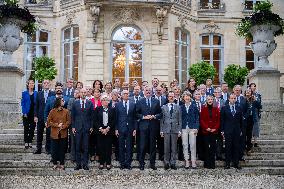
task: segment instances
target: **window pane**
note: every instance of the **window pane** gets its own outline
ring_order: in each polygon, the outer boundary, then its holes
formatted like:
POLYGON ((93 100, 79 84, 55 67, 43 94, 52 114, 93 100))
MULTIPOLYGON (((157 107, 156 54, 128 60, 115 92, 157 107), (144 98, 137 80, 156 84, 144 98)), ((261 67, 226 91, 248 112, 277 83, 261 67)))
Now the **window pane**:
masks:
POLYGON ((219 71, 220 67, 220 63, 222 62, 218 61, 213 61, 213 64, 216 70, 216 73, 214 79, 213 84, 217 84, 215 85, 219 84, 219 77, 220 69, 219 71))
POLYGON ((68 28, 64 30, 64 40, 69 39, 70 39, 70 34, 71 28, 68 28))
POLYGON ((48 42, 48 32, 40 31, 39 42, 48 42))
POLYGON ((142 44, 130 44, 129 55, 129 61, 134 60, 142 60, 142 44))
POLYGON ((248 1, 246 0, 245 3, 245 9, 248 10, 253 10, 253 1, 248 1))
POLYGON ((220 5, 220 0, 212 0, 212 3, 213 9, 219 9, 220 5))
POLYGON ((222 40, 221 36, 214 35, 213 38, 213 45, 221 45, 221 40, 222 40))
POLYGON ((133 61, 131 62, 130 60, 129 65, 129 76, 132 77, 142 77, 142 62, 140 61, 133 61))
POLYGON ((180 41, 179 37, 179 33, 180 29, 178 28, 176 28, 175 31, 175 39, 176 41, 180 41))
POLYGON ((79 27, 73 27, 73 38, 79 37, 79 27))
POLYGON ((36 34, 32 34, 34 35, 27 35, 27 42, 36 42, 36 34))
POLYGON ((202 59, 203 60, 210 62, 210 49, 201 49, 202 59))
POLYGON ((213 49, 213 58, 214 62, 216 60, 221 60, 221 55, 220 57, 221 53, 221 49, 213 49))
POLYGON ((187 32, 182 31, 181 34, 181 38, 182 42, 186 44, 187 42, 187 32))
POLYGON ((72 78, 74 78, 74 80, 78 81, 78 65, 79 49, 79 42, 77 41, 78 42, 74 42, 73 45, 73 74, 72 78))
POLYGON ((252 42, 252 40, 250 39, 246 39, 246 46, 250 46, 250 42, 252 42))
POLYGON ((141 32, 136 29, 132 27, 122 27, 120 28, 115 32, 113 36, 113 40, 142 40, 142 37, 141 32))
POLYGON ((126 56, 126 48, 125 44, 120 44, 116 43, 114 44, 113 45, 113 55, 112 70, 113 78, 123 78, 124 81, 125 79, 125 74, 126 56))
POLYGON ((183 59, 186 59, 187 57, 187 46, 184 46, 183 44, 182 49, 182 54, 181 55, 183 59))
POLYGON ((209 36, 202 36, 202 45, 209 45, 209 36))
POLYGON ((70 70, 69 72, 70 68, 70 45, 71 44, 68 43, 64 44, 64 76, 65 80, 70 77, 71 77, 70 74, 70 70))
POLYGON ((48 47, 46 46, 39 46, 39 52, 37 54, 38 57, 44 56, 48 56, 48 47))
POLYGON ((246 50, 246 67, 250 70, 254 69, 254 54, 252 50, 246 50))

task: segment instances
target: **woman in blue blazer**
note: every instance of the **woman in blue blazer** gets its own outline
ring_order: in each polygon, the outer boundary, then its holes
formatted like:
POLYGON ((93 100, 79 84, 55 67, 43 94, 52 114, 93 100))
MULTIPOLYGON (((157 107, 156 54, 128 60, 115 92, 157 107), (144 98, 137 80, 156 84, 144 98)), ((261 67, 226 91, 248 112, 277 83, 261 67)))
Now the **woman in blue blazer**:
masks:
POLYGON ((25 149, 32 148, 32 145, 31 145, 34 135, 35 126, 34 117, 34 110, 36 99, 37 93, 34 89, 35 84, 33 80, 29 80, 27 83, 27 90, 23 91, 22 94, 21 104, 23 117, 24 133, 24 135, 25 149))

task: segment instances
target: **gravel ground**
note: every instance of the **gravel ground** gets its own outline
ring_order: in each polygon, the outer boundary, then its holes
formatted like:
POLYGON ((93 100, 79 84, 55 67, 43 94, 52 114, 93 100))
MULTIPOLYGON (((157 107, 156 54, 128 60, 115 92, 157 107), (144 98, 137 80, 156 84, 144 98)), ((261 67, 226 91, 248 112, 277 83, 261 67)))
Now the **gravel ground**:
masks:
POLYGON ((51 189, 57 188, 64 189, 72 189, 111 188, 115 189, 126 188, 131 189, 129 188, 137 189, 141 188, 145 189, 160 188, 171 188, 175 189, 192 188, 196 189, 200 188, 237 189, 245 188, 244 189, 252 188, 259 189, 261 188, 266 189, 276 189, 284 188, 284 176, 255 175, 253 174, 242 174, 236 173, 232 174, 228 174, 220 172, 205 172, 201 174, 168 174, 140 173, 136 173, 128 175, 126 174, 114 174, 110 172, 102 175, 90 175, 92 176, 84 175, 60 176, 0 176, 0 188, 7 189, 5 188, 18 189, 16 188, 25 189, 31 188, 40 189, 48 188, 51 189))

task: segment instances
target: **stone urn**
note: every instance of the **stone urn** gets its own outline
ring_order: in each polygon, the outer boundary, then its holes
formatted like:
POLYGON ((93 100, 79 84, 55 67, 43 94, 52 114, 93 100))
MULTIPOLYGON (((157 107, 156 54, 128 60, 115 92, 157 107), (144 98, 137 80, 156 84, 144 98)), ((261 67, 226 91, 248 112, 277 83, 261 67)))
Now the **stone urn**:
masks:
POLYGON ((272 69, 272 65, 269 65, 268 56, 270 56, 275 49, 276 49, 277 45, 275 42, 274 37, 275 32, 280 29, 280 26, 272 25, 256 25, 251 28, 250 31, 253 37, 253 42, 250 43, 252 49, 254 53, 257 57, 257 65, 256 69, 261 70, 272 69))
POLYGON ((12 60, 12 56, 13 52, 15 52, 23 42, 23 38, 20 36, 21 30, 22 27, 27 24, 27 22, 16 18, 2 18, 0 22, 1 25, 0 30, 0 51, 3 51, 2 63, 7 64, 14 64, 12 60))

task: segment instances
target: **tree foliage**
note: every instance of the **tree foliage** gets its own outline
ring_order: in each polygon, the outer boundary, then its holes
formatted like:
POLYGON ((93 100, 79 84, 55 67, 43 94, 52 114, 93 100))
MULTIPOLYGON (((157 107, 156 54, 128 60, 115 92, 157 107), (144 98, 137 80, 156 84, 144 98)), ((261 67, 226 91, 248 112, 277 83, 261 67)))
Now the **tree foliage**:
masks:
POLYGON ((248 75, 249 71, 246 67, 241 67, 240 65, 236 65, 232 64, 225 69, 224 80, 228 85, 231 89, 232 88, 236 85, 243 85, 246 80, 246 76, 248 75))
POLYGON ((41 82, 42 81, 45 79, 51 80, 55 79, 55 77, 57 74, 57 69, 55 67, 55 63, 54 59, 44 56, 42 56, 34 59, 35 73, 35 79, 41 82))
POLYGON ((189 69, 189 73, 190 77, 191 77, 195 78, 197 85, 204 84, 209 77, 210 79, 211 77, 212 81, 216 73, 216 70, 214 66, 205 61, 202 60, 197 63, 192 65, 191 66, 189 69))

